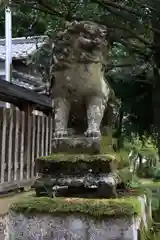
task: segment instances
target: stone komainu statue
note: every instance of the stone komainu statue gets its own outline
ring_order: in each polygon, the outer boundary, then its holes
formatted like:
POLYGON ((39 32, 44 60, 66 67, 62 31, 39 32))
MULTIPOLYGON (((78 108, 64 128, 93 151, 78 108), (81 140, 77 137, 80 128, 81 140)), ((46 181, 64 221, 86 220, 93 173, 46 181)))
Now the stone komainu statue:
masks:
POLYGON ((108 51, 106 37, 107 30, 105 26, 102 26, 92 22, 86 21, 79 21, 81 22, 74 21, 74 22, 67 24, 65 31, 58 33, 58 44, 56 44, 55 49, 58 53, 55 55, 50 74, 51 74, 51 79, 53 83, 51 88, 51 92, 53 100, 55 113, 55 131, 54 136, 58 138, 63 137, 68 135, 68 125, 72 122, 71 126, 74 126, 76 130, 80 132, 84 130, 84 135, 88 137, 99 137, 101 134, 100 128, 103 117, 111 91, 109 86, 104 79, 104 73, 108 51))

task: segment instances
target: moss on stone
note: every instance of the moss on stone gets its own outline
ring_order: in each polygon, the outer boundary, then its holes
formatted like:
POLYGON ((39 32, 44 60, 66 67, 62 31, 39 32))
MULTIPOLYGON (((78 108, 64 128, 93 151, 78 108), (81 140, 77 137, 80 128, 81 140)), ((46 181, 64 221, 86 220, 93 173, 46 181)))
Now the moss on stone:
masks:
POLYGON ((60 173, 67 174, 80 174, 86 172, 91 168, 93 173, 108 173, 113 172, 116 168, 117 170, 117 161, 114 155, 105 154, 103 155, 97 155, 77 154, 64 154, 61 153, 57 154, 52 154, 46 157, 43 157, 36 159, 36 168, 38 173, 57 174, 62 174, 60 173))
MULTIPOLYGON (((87 171, 91 168, 93 173, 110 173, 116 171, 117 169, 121 169, 127 166, 123 160, 122 158, 122 162, 120 157, 117 157, 117 153, 113 152, 115 153, 101 154, 96 154, 92 155, 88 154, 77 154, 57 153, 53 154, 36 159, 36 165, 37 171, 38 173, 42 173, 46 172, 47 174, 52 173, 58 173, 58 174, 63 172, 64 174, 75 173, 79 174, 87 171)), ((122 176, 125 177, 126 175, 122 176)))
POLYGON ((141 210, 141 205, 137 198, 133 197, 124 198, 116 199, 96 199, 74 198, 51 198, 43 197, 39 198, 33 197, 24 200, 13 204, 10 206, 10 210, 17 213, 30 214, 35 213, 59 215, 60 214, 76 214, 89 215, 95 217, 119 217, 139 215, 141 210))
POLYGON ((93 163, 99 161, 99 163, 102 162, 109 162, 116 163, 115 168, 122 168, 128 165, 128 153, 124 152, 126 151, 121 151, 115 152, 112 147, 111 141, 109 138, 109 136, 102 136, 101 139, 101 147, 100 154, 92 154, 82 153, 84 154, 76 153, 71 153, 63 152, 50 154, 49 156, 43 156, 37 159, 39 160, 50 161, 54 161, 54 163, 62 163, 64 162, 68 164, 73 163, 81 162, 82 164, 85 163, 93 163))
POLYGON ((58 162, 61 161, 68 161, 75 162, 81 160, 85 161, 83 162, 88 162, 97 160, 102 159, 102 161, 115 160, 119 161, 120 159, 119 153, 117 154, 113 149, 111 145, 112 145, 112 142, 110 137, 106 136, 102 136, 101 138, 100 149, 100 153, 98 154, 89 154, 85 153, 81 154, 72 152, 71 153, 67 152, 59 153, 54 153, 48 156, 43 157, 40 157, 40 159, 45 160, 53 160, 58 162))
POLYGON ((108 133, 107 132, 108 136, 103 136, 101 137, 100 148, 100 152, 101 154, 105 154, 109 152, 111 153, 115 153, 113 149, 112 142, 113 144, 113 140, 112 133, 108 133))
POLYGON ((129 151, 127 149, 123 148, 120 149, 115 152, 113 148, 113 145, 117 146, 117 139, 112 137, 112 133, 108 133, 108 136, 102 136, 101 138, 100 149, 100 153, 102 154, 106 154, 113 155, 117 161, 123 165, 124 168, 124 165, 128 165, 128 157, 129 151))
POLYGON ((56 154, 52 154, 48 156, 41 157, 38 159, 47 161, 62 162, 70 162, 74 163, 78 161, 85 162, 93 162, 98 160, 103 161, 108 161, 117 160, 116 158, 116 154, 98 154, 94 155, 86 154, 72 154, 62 153, 58 153, 56 154))

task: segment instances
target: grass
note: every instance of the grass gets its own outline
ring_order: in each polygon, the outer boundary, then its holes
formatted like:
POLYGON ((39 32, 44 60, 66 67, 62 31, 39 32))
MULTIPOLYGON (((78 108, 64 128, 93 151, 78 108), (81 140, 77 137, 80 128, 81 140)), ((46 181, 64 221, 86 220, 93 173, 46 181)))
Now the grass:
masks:
POLYGON ((143 188, 155 189, 160 188, 160 181, 154 181, 151 179, 140 179, 140 183, 143 188))
POLYGON ((43 197, 39 198, 33 197, 29 197, 22 201, 15 203, 11 205, 10 210, 18 213, 29 214, 36 213, 57 215, 62 214, 76 214, 89 215, 93 217, 122 217, 126 216, 130 217, 135 215, 139 215, 141 209, 141 205, 137 198, 138 197, 131 197, 116 199, 96 199, 74 198, 51 198, 43 197))
POLYGON ((9 208, 11 204, 18 201, 22 201, 23 199, 27 199, 25 198, 31 196, 35 193, 32 191, 27 191, 29 192, 16 193, 18 192, 10 194, 3 196, 5 195, 1 196, 0 197, 0 216, 2 216, 6 214, 7 214, 9 208))

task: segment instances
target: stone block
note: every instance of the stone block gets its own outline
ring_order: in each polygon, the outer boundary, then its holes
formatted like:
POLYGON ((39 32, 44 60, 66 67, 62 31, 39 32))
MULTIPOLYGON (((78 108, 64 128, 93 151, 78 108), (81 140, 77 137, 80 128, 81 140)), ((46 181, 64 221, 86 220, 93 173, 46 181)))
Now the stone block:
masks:
POLYGON ((9 218, 9 225, 8 230, 10 239, 19 240, 38 240, 36 239, 46 240, 44 239, 51 240, 67 239, 76 240, 111 240, 115 239, 126 240, 138 240, 137 231, 136 226, 133 219, 124 218, 120 219, 106 219, 100 222, 90 219, 86 217, 80 216, 75 217, 74 215, 59 217, 52 217, 48 215, 44 216, 36 216, 26 217, 22 215, 18 215, 14 217, 10 215, 9 218))
POLYGON ((100 153, 100 137, 94 137, 76 136, 71 136, 71 137, 53 138, 52 143, 52 152, 54 153, 58 152, 79 153, 85 153, 96 154, 100 153))
POLYGON ((76 154, 60 153, 56 153, 48 156, 41 157, 37 159, 36 159, 35 163, 36 167, 36 172, 41 175, 52 175, 52 177, 56 176, 60 177, 65 175, 72 176, 77 176, 77 177, 86 175, 90 172, 92 172, 92 174, 103 174, 110 173, 116 170, 117 169, 118 161, 115 154, 93 154, 95 155, 87 154, 76 154))
POLYGON ((132 199, 98 200, 91 200, 72 198, 74 199, 67 198, 64 200, 58 198, 57 203, 55 205, 56 200, 41 198, 35 199, 36 206, 32 201, 26 200, 21 203, 15 203, 10 209, 7 222, 7 231, 8 239, 21 240, 35 240, 39 239, 44 240, 46 239, 51 240, 65 239, 80 240, 111 240, 115 239, 126 240, 138 240, 138 231, 141 231, 141 226, 144 226, 145 230, 149 230, 148 222, 147 216, 144 198, 142 197, 132 199), (49 205, 53 200, 53 206, 49 205), (41 206, 40 202, 44 202, 41 206), (137 206, 139 206, 137 210, 137 206))
POLYGON ((46 196, 50 197, 54 196, 77 197, 84 197, 88 198, 92 197, 97 198, 113 198, 118 196, 118 194, 127 194, 126 183, 131 180, 131 175, 128 167, 120 170, 107 174, 100 174, 102 173, 94 174, 91 172, 86 173, 86 172, 82 173, 78 176, 71 174, 66 175, 62 174, 54 175, 56 174, 41 174, 41 178, 36 181, 33 187, 35 188, 36 192, 36 196, 46 196), (65 190, 62 189, 65 187, 65 190))
POLYGON ((57 197, 75 197, 96 198, 114 198, 117 196, 116 189, 117 184, 118 180, 116 177, 106 176, 107 177, 102 177, 90 179, 80 177, 82 178, 69 178, 57 179, 49 178, 37 180, 34 185, 37 197, 43 196, 52 197, 56 196, 57 197))

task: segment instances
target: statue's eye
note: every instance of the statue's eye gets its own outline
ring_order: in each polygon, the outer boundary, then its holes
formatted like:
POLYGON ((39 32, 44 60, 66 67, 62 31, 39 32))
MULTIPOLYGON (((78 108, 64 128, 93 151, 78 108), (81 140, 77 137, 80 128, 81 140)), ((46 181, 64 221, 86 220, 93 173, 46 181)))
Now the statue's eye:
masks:
POLYGON ((85 27, 87 30, 91 30, 91 27, 86 25, 85 27))

